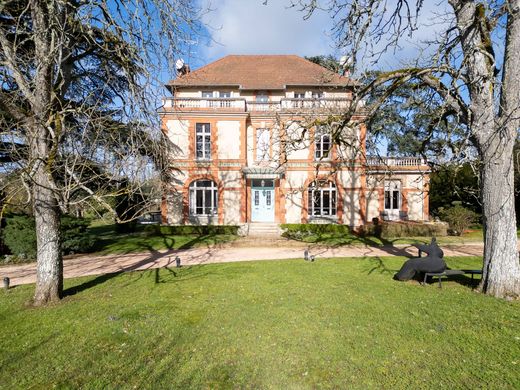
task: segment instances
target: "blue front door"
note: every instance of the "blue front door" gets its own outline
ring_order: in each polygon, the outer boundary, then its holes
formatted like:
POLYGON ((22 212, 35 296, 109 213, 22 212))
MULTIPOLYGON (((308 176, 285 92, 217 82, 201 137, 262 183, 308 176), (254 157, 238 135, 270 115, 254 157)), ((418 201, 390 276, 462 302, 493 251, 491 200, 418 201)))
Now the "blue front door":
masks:
POLYGON ((274 184, 272 180, 262 180, 259 184, 255 179, 251 188, 251 210, 252 208, 251 219, 254 222, 274 222, 275 209, 274 208, 274 184), (260 185, 264 183, 264 187, 260 185))

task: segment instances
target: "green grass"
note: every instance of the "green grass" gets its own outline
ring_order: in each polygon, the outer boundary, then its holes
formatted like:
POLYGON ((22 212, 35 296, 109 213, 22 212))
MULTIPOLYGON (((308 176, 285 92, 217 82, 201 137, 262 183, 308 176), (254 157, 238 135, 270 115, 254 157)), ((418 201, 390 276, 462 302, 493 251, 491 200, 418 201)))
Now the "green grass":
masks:
POLYGON ((213 245, 228 242, 238 238, 234 235, 225 235, 221 234, 209 235, 180 235, 162 234, 149 231, 144 231, 144 226, 138 226, 138 232, 124 234, 115 232, 115 225, 111 224, 98 224, 91 225, 89 230, 96 238, 96 243, 94 251, 100 254, 120 254, 138 252, 156 251, 166 249, 186 249, 198 246, 213 245))
MULTIPOLYGON (((463 388, 514 389, 520 387, 520 303, 495 299, 472 291, 468 277, 446 281, 442 290, 434 284, 423 287, 414 282, 396 282, 390 277, 402 264, 403 258, 321 259, 314 263, 295 260, 216 264, 66 280, 68 295, 60 304, 45 308, 24 307, 35 286, 16 287, 0 298, 0 387, 7 388, 243 388, 309 389, 320 388, 376 389, 387 388, 463 388)), ((447 262, 453 268, 479 268, 479 258, 452 259, 447 262)))

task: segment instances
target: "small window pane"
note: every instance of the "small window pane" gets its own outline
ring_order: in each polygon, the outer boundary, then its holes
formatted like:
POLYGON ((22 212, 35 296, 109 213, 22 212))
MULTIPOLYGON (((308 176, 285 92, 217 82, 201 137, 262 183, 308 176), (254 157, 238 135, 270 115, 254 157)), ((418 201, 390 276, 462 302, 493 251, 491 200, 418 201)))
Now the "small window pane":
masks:
POLYGON ((254 202, 255 206, 259 206, 259 191, 254 191, 254 202))
POLYGON ((267 191, 266 194, 266 204, 267 206, 271 206, 271 191, 267 191))
POLYGON ((389 209, 391 208, 390 201, 390 191, 385 191, 385 209, 389 209))
POLYGON ((399 191, 393 191, 393 209, 399 209, 399 191))

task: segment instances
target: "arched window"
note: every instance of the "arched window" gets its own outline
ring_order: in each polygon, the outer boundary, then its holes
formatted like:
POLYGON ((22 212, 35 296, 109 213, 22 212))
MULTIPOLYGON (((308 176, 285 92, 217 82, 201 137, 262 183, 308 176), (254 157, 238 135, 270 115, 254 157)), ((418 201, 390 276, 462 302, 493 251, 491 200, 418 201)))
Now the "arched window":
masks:
POLYGON ((312 182, 308 189, 308 210, 310 216, 336 216, 336 205, 337 197, 336 186, 331 182, 322 180, 312 182))
POLYGON ((218 196, 217 186, 212 180, 198 180, 191 183, 189 187, 189 197, 190 215, 202 216, 209 215, 213 215, 217 214, 218 196))

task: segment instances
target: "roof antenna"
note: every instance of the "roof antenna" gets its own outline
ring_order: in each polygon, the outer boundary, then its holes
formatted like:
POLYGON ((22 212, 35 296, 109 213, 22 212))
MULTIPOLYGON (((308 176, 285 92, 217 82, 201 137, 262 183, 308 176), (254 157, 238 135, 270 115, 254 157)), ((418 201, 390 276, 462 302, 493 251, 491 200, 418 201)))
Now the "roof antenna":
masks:
POLYGON ((181 58, 177 60, 175 64, 177 73, 180 77, 181 76, 185 75, 190 72, 190 68, 189 65, 185 64, 184 60, 181 58))

